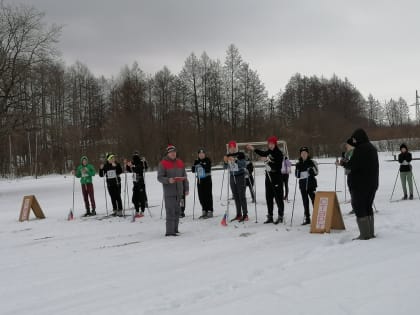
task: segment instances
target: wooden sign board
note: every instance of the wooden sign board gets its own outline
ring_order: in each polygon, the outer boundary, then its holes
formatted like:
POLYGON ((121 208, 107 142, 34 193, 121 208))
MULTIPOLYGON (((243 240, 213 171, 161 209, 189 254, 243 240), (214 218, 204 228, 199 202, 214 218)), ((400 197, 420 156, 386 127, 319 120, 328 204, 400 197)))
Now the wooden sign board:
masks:
POLYGON ((336 193, 337 192, 317 192, 315 198, 313 216, 311 224, 311 233, 329 233, 331 229, 341 230, 345 229, 344 223, 336 193))
POLYGON ((24 221, 29 220, 30 210, 32 209, 37 219, 42 219, 46 218, 35 196, 33 195, 27 195, 29 196, 24 196, 20 213, 19 221, 21 222, 24 221))

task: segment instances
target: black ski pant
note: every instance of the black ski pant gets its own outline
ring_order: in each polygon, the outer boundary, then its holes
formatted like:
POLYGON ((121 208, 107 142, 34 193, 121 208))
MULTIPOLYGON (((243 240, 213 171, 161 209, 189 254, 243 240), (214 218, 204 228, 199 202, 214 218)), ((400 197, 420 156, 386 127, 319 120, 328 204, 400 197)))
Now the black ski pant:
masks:
POLYGON ((303 180, 299 180, 299 187, 301 192, 304 209, 304 214, 306 218, 310 218, 309 202, 309 198, 310 199, 312 203, 312 207, 314 205, 315 197, 315 192, 316 188, 308 187, 308 181, 305 179, 301 179, 303 180))
POLYGON ((280 173, 266 172, 265 183, 266 194, 266 198, 268 213, 268 217, 273 217, 273 213, 274 203, 273 199, 275 200, 278 208, 278 215, 283 218, 284 212, 284 206, 283 193, 282 178, 280 173))
POLYGON ((284 186, 284 199, 288 200, 289 188, 289 174, 282 174, 281 177, 282 177, 282 181, 284 186))
POLYGON ((200 179, 197 180, 197 187, 199 200, 203 211, 213 211, 213 206, 212 185, 212 180, 211 176, 207 176, 206 178, 200 179))
POLYGON ((114 185, 108 185, 108 191, 111 198, 111 200, 114 212, 116 210, 121 210, 123 209, 121 195, 121 184, 118 184, 114 185))
POLYGON ((144 182, 134 182, 133 185, 133 192, 132 201, 134 205, 136 212, 139 212, 140 208, 143 213, 145 211, 147 198, 146 197, 145 186, 144 182))
POLYGON ((360 218, 373 215, 373 204, 375 197, 376 193, 376 189, 364 190, 356 189, 354 186, 351 190, 351 203, 354 211, 356 215, 356 217, 360 218))
POLYGON ((246 195, 246 190, 245 175, 243 174, 241 175, 236 175, 238 176, 231 175, 230 178, 230 185, 233 197, 235 201, 236 211, 236 215, 237 217, 242 215, 245 216, 248 214, 247 208, 246 195))

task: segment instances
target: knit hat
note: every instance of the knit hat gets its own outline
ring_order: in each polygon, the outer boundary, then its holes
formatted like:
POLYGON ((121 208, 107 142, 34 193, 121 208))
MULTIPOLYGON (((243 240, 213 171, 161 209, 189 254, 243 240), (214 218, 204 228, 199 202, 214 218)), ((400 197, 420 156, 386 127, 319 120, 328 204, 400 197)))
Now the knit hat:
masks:
POLYGON ((202 153, 206 153, 204 149, 205 148, 200 148, 197 153, 199 154, 202 153))
POLYGON ((352 138, 348 138, 350 139, 347 139, 346 143, 352 146, 354 146, 354 143, 352 138))
POLYGON ((400 146, 400 151, 404 148, 408 151, 407 145, 404 143, 403 142, 400 146))
POLYGON ((302 147, 301 147, 299 151, 301 152, 299 153, 305 152, 309 153, 309 148, 305 146, 304 146, 302 147))
POLYGON ((228 147, 231 148, 236 148, 237 146, 237 145, 236 141, 232 141, 234 140, 230 141, 229 140, 228 147))
POLYGON ((267 139, 267 143, 269 144, 272 143, 276 145, 277 145, 278 138, 275 136, 271 136, 267 139))
POLYGON ((175 146, 171 144, 170 144, 167 146, 166 153, 168 153, 172 152, 177 151, 175 146))

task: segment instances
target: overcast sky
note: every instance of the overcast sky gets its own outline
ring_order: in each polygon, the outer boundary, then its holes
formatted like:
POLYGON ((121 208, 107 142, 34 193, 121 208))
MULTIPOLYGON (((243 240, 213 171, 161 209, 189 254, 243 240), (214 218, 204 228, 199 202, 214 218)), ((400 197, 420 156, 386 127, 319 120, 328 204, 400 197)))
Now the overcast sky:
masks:
POLYGON ((12 3, 25 2, 45 12, 47 21, 64 25, 60 45, 63 58, 68 65, 78 60, 86 64, 96 75, 115 76, 125 64, 131 64, 136 60, 144 71, 153 74, 166 65, 177 74, 188 55, 193 51, 199 56, 204 50, 212 58, 224 59, 226 49, 231 42, 237 46, 244 60, 257 70, 270 95, 274 95, 285 86, 291 76, 297 72, 307 75, 330 76, 334 73, 343 78, 347 77, 366 97, 370 92, 381 101, 402 96, 412 105, 415 101, 415 90, 420 88, 420 1, 334 0, 317 1, 312 0, 150 0, 16 0, 12 3))

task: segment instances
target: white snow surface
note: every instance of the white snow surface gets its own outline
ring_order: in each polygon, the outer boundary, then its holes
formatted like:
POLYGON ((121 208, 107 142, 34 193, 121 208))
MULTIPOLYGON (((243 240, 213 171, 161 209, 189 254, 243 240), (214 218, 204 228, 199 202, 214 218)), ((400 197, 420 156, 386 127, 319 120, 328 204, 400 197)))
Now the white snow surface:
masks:
MULTIPOLYGON (((226 204, 226 181, 221 202, 220 195, 223 171, 214 171, 213 176, 215 219, 198 220, 201 210, 197 197, 194 221, 192 217, 194 194, 192 190, 194 178, 190 172, 191 193, 187 200, 187 217, 181 220, 179 237, 165 237, 165 220, 160 218, 162 190, 154 171, 146 174, 148 198, 153 218, 148 215, 133 223, 130 218, 114 218, 102 220, 80 218, 84 211, 80 184, 76 180, 75 203, 75 219, 67 222, 67 215, 72 205, 72 176, 49 176, 36 179, 0 180, 0 314, 172 314, 394 314, 419 314, 420 302, 420 200, 389 202, 398 169, 398 163, 384 161, 391 158, 390 153, 381 153, 380 185, 375 202, 378 212, 375 218, 377 238, 367 241, 351 241, 359 233, 354 216, 347 215, 351 207, 347 202, 341 204, 346 230, 323 234, 310 234, 308 226, 299 226, 303 219, 303 209, 299 190, 297 191, 293 225, 290 225, 292 202, 285 205, 286 225, 263 224, 266 213, 263 169, 257 169, 257 199, 258 223, 255 223, 254 205, 249 201, 250 222, 231 224, 225 228, 219 224, 226 204), (46 216, 44 220, 36 220, 32 213, 30 222, 17 222, 23 195, 35 194, 46 216)), ((319 191, 334 190, 335 166, 321 164, 318 179, 319 191)), ((106 213, 103 179, 95 176, 94 183, 98 215, 106 213)), ((344 177, 342 169, 338 169, 337 187, 339 200, 344 201, 344 177)), ((291 175, 289 199, 293 200, 296 179, 291 175)), ((398 179, 394 199, 402 198, 401 186, 398 179)), ((235 211, 231 201, 230 214, 232 218, 235 211)), ((419 161, 413 161, 414 170, 418 169, 419 161)), ((332 158, 317 162, 334 162, 332 158)), ((130 197, 132 185, 128 177, 130 197)))

